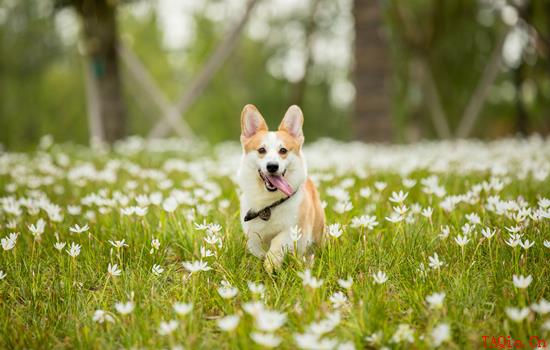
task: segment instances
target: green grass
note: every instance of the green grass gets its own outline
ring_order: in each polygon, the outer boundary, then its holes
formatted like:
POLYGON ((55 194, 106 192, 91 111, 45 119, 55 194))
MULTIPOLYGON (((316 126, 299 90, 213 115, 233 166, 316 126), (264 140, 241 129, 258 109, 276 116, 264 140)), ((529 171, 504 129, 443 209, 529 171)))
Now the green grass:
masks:
MULTIPOLYGON (((305 257, 287 256, 282 269, 272 276, 264 273, 261 261, 248 253, 238 218, 239 208, 235 186, 229 177, 235 169, 224 168, 228 162, 219 161, 210 149, 155 152, 144 150, 125 154, 58 145, 26 154, 0 153, 0 227, 3 238, 11 232, 20 232, 15 249, 0 252, 0 269, 7 274, 0 282, 0 348, 106 349, 117 348, 164 348, 180 345, 188 349, 260 349, 250 336, 255 330, 254 318, 241 310, 244 302, 261 299, 248 290, 247 281, 262 283, 267 287, 262 301, 267 308, 287 314, 287 322, 273 333, 282 338, 280 349, 296 349, 294 333, 304 333, 309 323, 321 320, 334 309, 328 298, 335 292, 344 291, 348 304, 340 309, 341 323, 323 337, 354 344, 356 348, 430 348, 433 344, 430 333, 439 323, 449 324, 452 337, 440 347, 447 349, 482 349, 484 336, 507 336, 524 341, 531 335, 550 341, 550 332, 541 328, 549 316, 531 312, 525 320, 515 323, 505 314, 505 307, 526 307, 543 298, 550 299, 550 250, 542 244, 550 238, 550 220, 525 219, 522 239, 536 242, 530 249, 512 248, 505 243, 509 236, 506 228, 516 224, 512 216, 499 215, 486 209, 487 197, 498 195, 502 200, 525 201, 525 206, 537 210, 540 197, 550 197, 548 179, 539 182, 531 174, 520 180, 515 173, 495 177, 508 180, 501 191, 481 190, 471 203, 460 202, 450 214, 438 206, 443 199, 424 192, 420 182, 434 172, 420 167, 406 176, 418 182, 412 189, 405 188, 400 173, 391 170, 369 169, 365 178, 353 172, 311 169, 314 177, 331 175, 318 186, 326 206, 327 224, 340 223, 345 231, 340 238, 329 237, 323 246, 312 248, 305 257), (123 207, 136 204, 135 196, 160 191, 165 198, 175 189, 191 194, 188 198, 197 198, 197 204, 180 204, 174 213, 167 213, 158 205, 149 204, 145 217, 120 215, 123 207), (410 208, 413 203, 434 208, 431 220, 414 213, 411 222, 392 223, 386 220, 395 205, 387 200, 395 190, 409 193, 404 203, 410 208), (327 194, 327 189, 340 186, 343 179, 354 179, 354 184, 346 189, 354 209, 341 215, 332 210, 337 200, 327 194), (218 256, 205 258, 212 270, 188 274, 181 262, 199 260, 201 245, 215 251, 218 256), (470 213, 477 213, 481 219, 463 250, 454 241, 470 213), (221 224, 222 247, 205 244, 205 232, 194 227, 203 221, 221 224), (77 179, 74 168, 87 162, 99 170, 112 168, 113 182, 91 177, 88 169, 77 179), (390 340, 400 324, 408 324, 414 331, 414 345, 390 340), (368 213, 380 222, 373 230, 350 227, 351 218, 368 213), (61 242, 76 242, 83 247, 76 259, 54 248, 57 233, 61 242), (240 323, 233 332, 221 332, 216 323, 221 316, 240 314, 240 323), (325 282, 317 289, 304 287, 298 273, 308 268, 325 282), (48 201, 62 207, 63 221, 52 221, 44 209, 28 210, 48 201), (224 279, 240 290, 236 297, 225 301, 216 291, 224 279), (446 293, 442 309, 430 310, 425 297, 436 292, 446 293), (178 330, 169 335, 158 334, 160 321, 179 320, 178 330), (191 302, 195 306, 190 314, 178 317, 171 306, 176 302, 191 302), (136 307, 129 315, 119 315, 113 304, 132 299, 136 307), (37 241, 27 228, 41 218, 46 221, 45 231, 37 241), (511 281, 514 274, 534 277, 527 289, 517 289, 511 281), (18 216, 5 211, 8 196, 20 201, 22 214, 18 216), (92 319, 97 308, 109 312, 115 321, 99 324, 92 319), (184 171, 169 170, 163 166, 168 159, 186 160, 184 171), (429 257, 436 253, 446 263, 439 271, 428 267, 429 257), (123 272, 118 278, 107 275, 107 264, 118 264, 123 272), (373 282, 372 273, 385 271, 389 280, 379 285, 373 282), (336 281, 351 276, 354 281, 350 290, 343 290, 336 281), (69 230, 75 224, 90 226, 88 233, 72 234, 69 230), (489 242, 479 231, 486 226, 498 231, 489 242), (370 344, 365 338, 381 330, 381 344, 370 344), (80 216, 67 213, 67 204, 83 207, 80 216), (448 239, 438 238, 442 224, 451 227, 448 239), (129 247, 116 249, 107 240, 125 240, 129 247), (150 254, 152 237, 160 239, 160 249, 150 254), (103 203, 86 205, 92 193, 103 199, 103 203), (157 277, 150 270, 157 263, 166 270, 157 277), (370 187, 371 197, 361 197, 360 188, 370 187), (379 192, 373 184, 386 181, 387 187, 379 192), (173 185, 163 189, 163 180, 170 179, 173 185), (425 265, 426 275, 419 272, 421 262, 425 265), (201 188, 213 198, 204 198, 201 188)), ((464 174, 451 170, 437 174, 448 195, 465 194, 477 185, 494 177, 487 171, 469 171, 464 174)), ((542 166, 548 166, 548 158, 536 155, 536 146, 528 155, 538 159, 542 166)))

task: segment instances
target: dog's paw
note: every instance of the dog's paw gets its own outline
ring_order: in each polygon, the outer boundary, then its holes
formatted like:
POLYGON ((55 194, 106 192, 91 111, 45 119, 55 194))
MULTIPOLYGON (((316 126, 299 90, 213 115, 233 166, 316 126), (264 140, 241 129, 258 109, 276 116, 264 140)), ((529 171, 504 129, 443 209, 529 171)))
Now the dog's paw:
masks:
POLYGON ((265 271, 269 274, 272 274, 274 271, 274 267, 271 261, 272 260, 270 260, 266 258, 263 263, 265 271))
POLYGON ((267 273, 271 274, 275 272, 281 267, 282 259, 278 259, 278 258, 270 254, 268 254, 265 259, 263 264, 265 269, 267 273))

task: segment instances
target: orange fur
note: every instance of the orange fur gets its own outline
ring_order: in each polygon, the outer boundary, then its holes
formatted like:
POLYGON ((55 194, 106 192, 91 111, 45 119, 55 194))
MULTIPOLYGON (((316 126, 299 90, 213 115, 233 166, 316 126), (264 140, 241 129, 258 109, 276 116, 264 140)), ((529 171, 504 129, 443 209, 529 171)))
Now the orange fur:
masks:
POLYGON ((241 142, 243 146, 244 151, 247 153, 252 151, 256 151, 261 145, 263 137, 264 138, 268 131, 266 130, 264 131, 260 131, 248 138, 241 135, 241 142))
POLYGON ((309 177, 304 184, 304 189, 305 191, 304 196, 300 205, 299 222, 300 228, 304 231, 312 231, 315 243, 320 244, 323 238, 325 222, 325 217, 324 213, 317 190, 312 180, 309 177))
POLYGON ((285 147, 286 147, 289 152, 295 152, 298 156, 301 149, 302 143, 296 138, 291 135, 286 131, 282 130, 280 130, 276 132, 277 136, 281 139, 285 147))

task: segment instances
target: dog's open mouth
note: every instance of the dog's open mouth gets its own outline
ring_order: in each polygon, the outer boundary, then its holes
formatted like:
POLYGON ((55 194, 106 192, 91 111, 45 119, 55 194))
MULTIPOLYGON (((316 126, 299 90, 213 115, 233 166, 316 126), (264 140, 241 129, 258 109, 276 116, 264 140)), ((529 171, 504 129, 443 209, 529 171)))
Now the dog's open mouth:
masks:
POLYGON ((258 170, 260 177, 264 183, 267 190, 273 192, 279 190, 285 194, 285 195, 289 196, 293 193, 293 189, 284 176, 284 175, 269 175, 265 174, 258 170))

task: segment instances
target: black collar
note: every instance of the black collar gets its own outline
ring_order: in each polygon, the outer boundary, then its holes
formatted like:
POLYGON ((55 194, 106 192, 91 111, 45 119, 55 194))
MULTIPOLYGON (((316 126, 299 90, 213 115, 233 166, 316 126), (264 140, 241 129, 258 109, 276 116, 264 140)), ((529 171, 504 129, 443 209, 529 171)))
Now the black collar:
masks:
POLYGON ((265 221, 269 220, 271 216, 271 209, 272 209, 280 205, 289 199, 296 194, 299 188, 289 196, 288 197, 284 197, 276 201, 260 210, 256 212, 251 209, 247 212, 244 218, 245 223, 246 222, 252 220, 258 217, 265 221))

